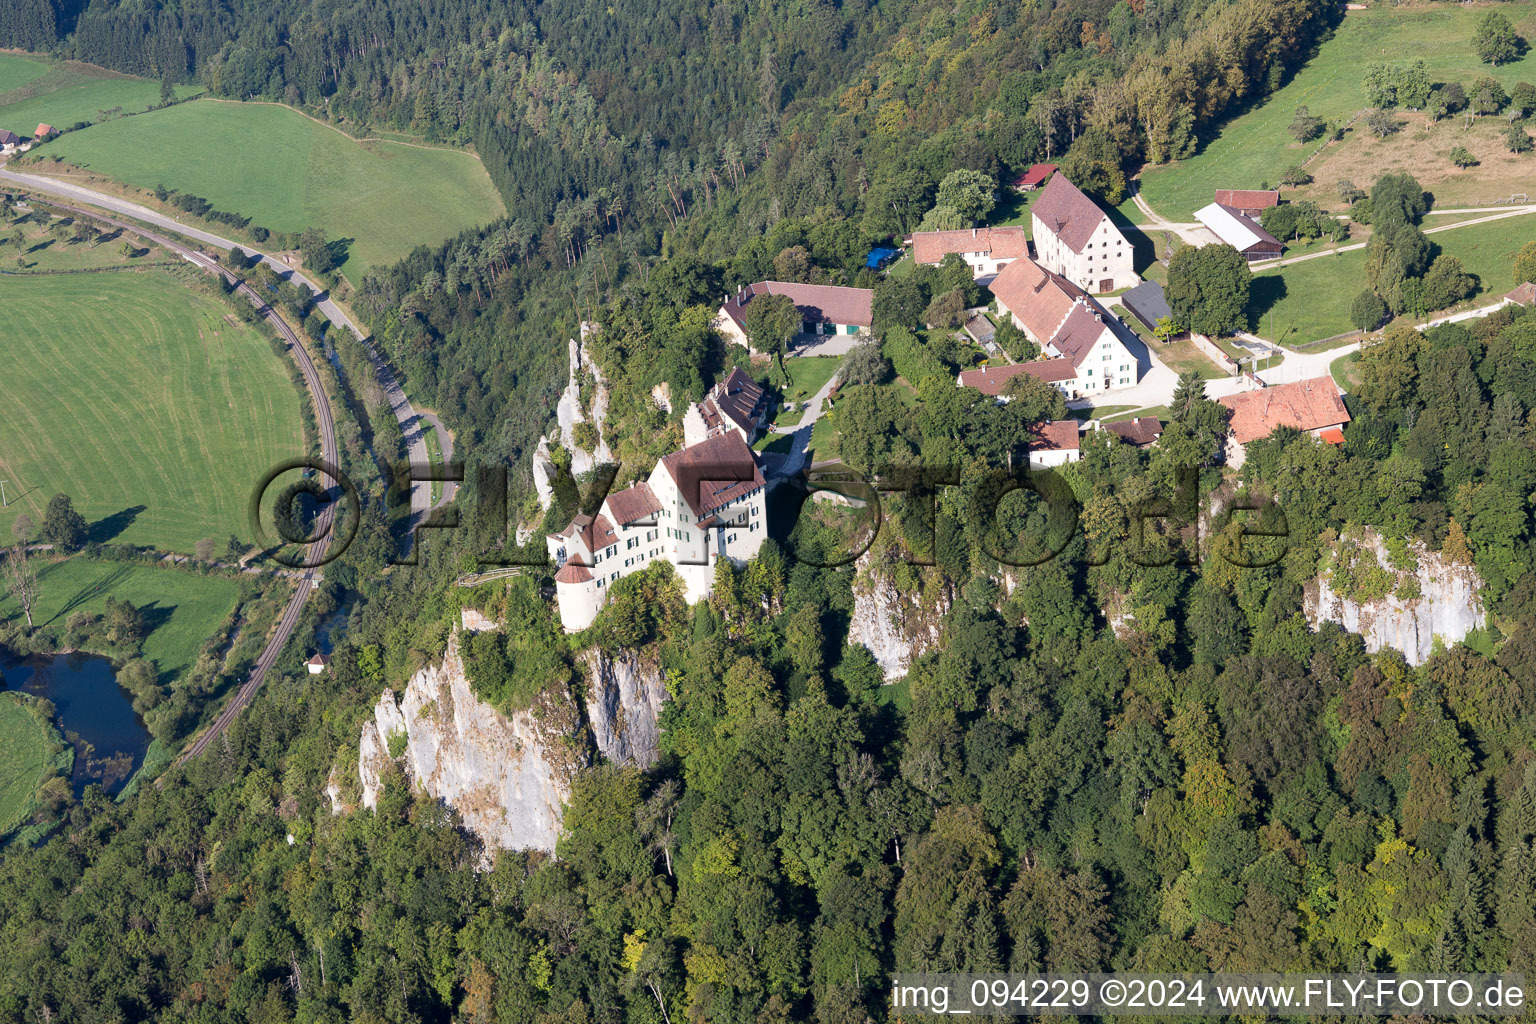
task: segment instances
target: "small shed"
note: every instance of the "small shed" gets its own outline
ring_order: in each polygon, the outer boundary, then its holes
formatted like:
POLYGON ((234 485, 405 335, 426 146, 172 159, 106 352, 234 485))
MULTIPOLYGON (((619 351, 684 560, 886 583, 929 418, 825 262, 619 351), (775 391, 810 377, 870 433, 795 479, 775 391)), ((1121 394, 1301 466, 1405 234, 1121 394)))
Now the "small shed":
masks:
POLYGON ((1058 168, 1058 165, 1047 163, 1038 163, 1031 166, 1020 176, 1014 181, 1013 186, 1017 191, 1034 191, 1043 185, 1058 168))
POLYGON ((34 141, 44 141, 51 138, 57 134, 57 130, 52 126, 46 123, 39 123, 34 133, 33 137, 34 141))
POLYGON ((1149 331, 1155 331, 1159 319, 1172 317, 1161 283, 1148 279, 1120 296, 1120 302, 1149 331))
POLYGON ((12 147, 17 145, 20 141, 19 135, 7 129, 0 129, 0 147, 12 147))
POLYGON ((325 671, 331 661, 330 656, 322 653, 318 653, 306 662, 309 674, 314 675, 318 675, 325 671))

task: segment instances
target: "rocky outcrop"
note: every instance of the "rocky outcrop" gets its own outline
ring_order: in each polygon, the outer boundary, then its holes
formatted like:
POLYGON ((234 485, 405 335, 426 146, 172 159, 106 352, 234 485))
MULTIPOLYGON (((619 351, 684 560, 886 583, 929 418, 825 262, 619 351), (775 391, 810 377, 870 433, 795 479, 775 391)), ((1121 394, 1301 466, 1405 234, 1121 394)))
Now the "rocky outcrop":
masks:
POLYGON ((582 324, 581 340, 571 339, 568 344, 568 383, 557 403, 556 413, 560 432, 558 440, 570 454, 572 475, 579 476, 589 471, 598 463, 612 462, 612 456, 602 432, 608 403, 608 389, 600 369, 587 352, 585 341, 590 325, 582 324), (594 385, 591 397, 590 419, 598 434, 598 442, 594 451, 589 454, 575 442, 574 429, 576 424, 587 421, 589 417, 582 404, 581 383, 584 375, 590 375, 594 385))
POLYGON ((375 808, 390 766, 398 763, 413 786, 452 806, 488 848, 553 851, 573 780, 585 761, 576 744, 579 713, 565 696, 545 694, 534 708, 507 717, 475 697, 469 685, 455 633, 441 664, 417 671, 399 697, 385 690, 361 736, 359 759, 363 806, 375 808))
POLYGON ((593 648, 580 654, 587 674, 586 706, 589 723, 598 751, 611 762, 646 767, 654 763, 659 753, 660 713, 668 694, 658 657, 653 650, 626 651, 613 656, 593 648))
POLYGON ((1439 554, 1414 541, 1409 550, 1418 563, 1414 570, 1392 570, 1389 554, 1381 538, 1372 531, 1364 531, 1356 542, 1362 554, 1369 553, 1392 576, 1393 592, 1371 600, 1357 601, 1336 592, 1331 572, 1326 570, 1305 588, 1305 613, 1314 628, 1323 621, 1338 622, 1350 631, 1361 634, 1369 651, 1393 648, 1401 651, 1410 665, 1419 665, 1431 656, 1436 636, 1447 646, 1465 638, 1469 632, 1486 624, 1479 591, 1480 581, 1474 567, 1449 563, 1439 554))
POLYGON ((912 661, 936 645, 939 639, 942 619, 949 609, 951 602, 947 591, 925 596, 922 592, 904 593, 899 591, 889 570, 878 567, 866 555, 862 560, 853 587, 855 601, 849 629, 848 643, 865 645, 882 668, 887 682, 897 681, 904 676, 912 661))

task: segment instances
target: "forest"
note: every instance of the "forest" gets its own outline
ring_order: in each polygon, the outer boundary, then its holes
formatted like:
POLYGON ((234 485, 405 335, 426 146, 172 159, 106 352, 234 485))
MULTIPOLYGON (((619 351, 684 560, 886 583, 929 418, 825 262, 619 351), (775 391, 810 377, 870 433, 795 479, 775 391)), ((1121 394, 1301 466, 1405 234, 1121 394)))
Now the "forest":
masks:
MULTIPOLYGON (((515 617, 552 612, 518 592, 451 586, 505 531, 479 520, 424 540, 417 567, 386 572, 377 546, 357 545, 325 572, 354 605, 328 674, 306 675, 313 609, 260 696, 204 758, 119 803, 90 790, 46 843, 0 854, 0 1021, 482 1021, 635 1024, 889 1021, 884 983, 892 970, 1536 970, 1536 577, 1528 498, 1535 484, 1536 316, 1509 309, 1471 324, 1392 332, 1363 354, 1343 448, 1285 431, 1253 446, 1241 475, 1223 474, 1221 409, 1185 378, 1159 445, 1149 453, 1097 433, 1065 477, 1080 505, 1080 528, 1058 557, 1026 569, 999 560, 998 538, 1048 534, 1047 507, 1027 494, 998 508, 995 468, 1023 456, 1032 425, 1064 414, 1055 391, 1021 385, 1006 406, 953 386, 956 354, 915 332, 930 305, 962 284, 943 267, 877 288, 878 341, 855 352, 839 405, 841 459, 862 473, 924 461, 960 480, 933 499, 895 497, 867 569, 934 611, 937 640, 896 686, 848 635, 858 577, 831 557, 857 528, 834 516, 803 513, 746 568, 722 570, 710 600, 688 608, 664 567, 623 580, 590 634, 568 640, 549 619, 521 632, 514 669, 483 675, 487 699, 527 701, 535 664, 549 689, 573 687, 572 654, 583 643, 653 652, 669 679, 661 760, 647 771, 601 765, 580 778, 556 855, 500 852, 491 866, 451 811, 393 778, 377 810, 333 814, 326 788, 355 786, 358 731, 381 693, 441 657, 462 606, 515 617), (1303 596, 1320 574, 1360 598, 1391 592, 1430 553, 1480 579, 1489 625, 1416 667, 1336 626, 1308 627, 1303 596), (1264 567, 1242 570, 1213 551, 1238 542, 1235 516, 1201 546, 1175 511, 1139 551, 1126 540, 1140 510, 1187 489, 1284 511, 1289 543, 1264 567)), ((1108 202, 1139 163, 1186 156, 1227 116, 1283 84, 1340 12, 1316 0, 998 5, 979 1, 692 7, 297 2, 226 6, 25 0, 2 42, 298 106, 355 130, 390 128, 475 146, 507 200, 508 218, 370 276, 355 304, 415 396, 441 412, 473 459, 509 461, 526 488, 526 455, 548 425, 579 319, 601 324, 593 346, 613 381, 613 445, 634 472, 678 427, 642 399, 657 383, 692 398, 734 360, 706 325, 725 290, 768 274, 787 250, 808 279, 868 285, 867 246, 917 225, 951 170, 1006 175, 1049 157, 1108 202)))

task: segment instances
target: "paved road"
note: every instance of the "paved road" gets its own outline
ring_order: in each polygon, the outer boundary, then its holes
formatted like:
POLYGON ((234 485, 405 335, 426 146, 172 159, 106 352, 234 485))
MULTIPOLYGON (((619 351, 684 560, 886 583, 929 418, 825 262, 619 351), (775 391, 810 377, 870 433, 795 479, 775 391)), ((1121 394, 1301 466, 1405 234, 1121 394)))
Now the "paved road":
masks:
MULTIPOLYGON (((245 681, 214 723, 188 747, 176 762, 176 767, 200 754, 223 733, 253 698, 299 623, 305 604, 314 590, 318 574, 313 570, 304 570, 278 624, 245 681)), ((287 342, 289 348, 304 377, 315 408, 320 435, 322 458, 335 465, 340 463, 332 411, 315 364, 296 333, 258 293, 247 285, 241 284, 239 289, 287 342)), ((201 269, 219 274, 227 280, 234 281, 235 277, 206 255, 138 226, 65 204, 54 204, 58 208, 96 219, 172 251, 201 269)), ((320 540, 310 546, 306 561, 318 561, 330 543, 336 506, 333 502, 324 508, 317 523, 320 540)), ((163 775, 156 784, 163 784, 163 775)))
POLYGON ((812 432, 815 424, 822 414, 825 403, 837 384, 840 374, 838 369, 809 401, 808 407, 793 433, 789 452, 784 455, 767 455, 763 460, 768 475, 772 477, 788 477, 798 473, 806 461, 812 432))
MULTIPOLYGON (((145 206, 87 188, 40 175, 11 171, 0 160, 0 179, 71 202, 88 204, 165 229, 225 251, 237 247, 256 256, 283 279, 302 284, 316 296, 316 305, 324 316, 338 327, 344 327, 362 339, 406 442, 408 458, 413 462, 425 465, 430 459, 420 423, 423 418, 437 428, 445 463, 452 458, 452 440, 434 415, 416 413, 393 372, 377 350, 366 339, 366 335, 321 287, 282 261, 251 247, 191 226, 145 206)), ((431 502, 431 482, 420 482, 413 489, 411 498, 412 522, 420 522, 432 508, 441 506, 454 498, 457 485, 445 482, 437 506, 431 502)), ((80 210, 85 216, 100 217, 95 210, 80 210)), ((173 244, 162 242, 175 250, 179 251, 173 244)))

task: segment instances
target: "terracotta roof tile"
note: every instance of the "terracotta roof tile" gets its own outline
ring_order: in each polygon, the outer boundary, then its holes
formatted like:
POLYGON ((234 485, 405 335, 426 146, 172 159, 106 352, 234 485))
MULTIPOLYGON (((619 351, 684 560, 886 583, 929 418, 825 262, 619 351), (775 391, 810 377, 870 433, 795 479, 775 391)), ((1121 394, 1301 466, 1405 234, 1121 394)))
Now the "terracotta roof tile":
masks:
POLYGON ((765 401, 765 390, 754 380, 736 367, 727 377, 713 388, 697 406, 708 433, 723 428, 726 419, 748 433, 755 431, 765 401))
POLYGON ((752 451, 738 433, 731 431, 711 437, 700 443, 663 457, 660 463, 675 482, 681 495, 695 516, 700 518, 730 503, 749 491, 764 487, 765 480, 752 451))
POLYGON ((1077 297, 1085 293, 1064 278, 1052 273, 1030 259, 1017 259, 1003 268, 988 287, 1002 304, 1023 323, 1028 332, 1042 343, 1049 341, 1065 321, 1077 297))
POLYGON ((1016 259, 1027 254, 1028 243, 1022 226, 997 227, 914 233, 912 238, 914 260, 919 263, 939 264, 948 253, 987 252, 993 259, 1016 259))
POLYGON ((560 584, 578 584, 591 581, 593 577, 590 571, 584 566, 574 561, 567 561, 555 576, 555 583, 560 584))
POLYGON ((1014 182, 1015 187, 1027 188, 1036 187, 1057 170, 1058 165, 1049 163, 1038 163, 1032 165, 1021 175, 1014 182))
POLYGON ((1130 443, 1139 446, 1145 446, 1154 443, 1162 433, 1162 424, 1157 417, 1137 417, 1132 419, 1103 424, 1104 428, 1130 443))
POLYGON ((961 386, 974 388, 987 395, 996 396, 1003 394, 1009 381, 1018 375, 1026 373, 1048 383, 1057 383, 1075 378, 1077 371, 1069 359, 1048 359, 975 369, 961 372, 958 379, 961 386))
POLYGON ((1216 189, 1213 201, 1219 204, 1240 209, 1261 209, 1278 206, 1279 194, 1277 190, 1216 189))
POLYGON ((745 309, 755 295, 786 295, 794 302, 807 322, 828 322, 836 324, 850 324, 866 327, 872 327, 872 291, 868 289, 771 281, 764 281, 749 286, 727 300, 723 307, 724 312, 745 330, 745 309))
POLYGON ((1032 438, 1028 446, 1031 451, 1046 451, 1079 450, 1079 426, 1077 420, 1064 420, 1038 424, 1031 429, 1032 438))
POLYGON ((1342 400, 1340 390, 1331 377, 1318 377, 1223 397, 1217 400, 1232 410, 1230 425, 1236 441, 1241 444, 1267 436, 1278 427, 1287 426, 1306 431, 1347 423, 1351 418, 1342 400))
POLYGON ((639 482, 621 491, 610 493, 606 499, 606 505, 609 512, 620 526, 626 526, 641 520, 654 517, 663 507, 646 482, 639 482))
POLYGON ((1095 230, 1108 214, 1066 178, 1065 174, 1056 174, 1049 181, 1032 207, 1031 215, 1038 218, 1045 227, 1059 238, 1074 252, 1081 253, 1095 230))

